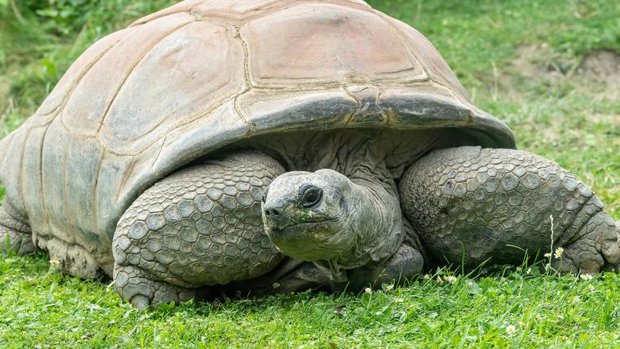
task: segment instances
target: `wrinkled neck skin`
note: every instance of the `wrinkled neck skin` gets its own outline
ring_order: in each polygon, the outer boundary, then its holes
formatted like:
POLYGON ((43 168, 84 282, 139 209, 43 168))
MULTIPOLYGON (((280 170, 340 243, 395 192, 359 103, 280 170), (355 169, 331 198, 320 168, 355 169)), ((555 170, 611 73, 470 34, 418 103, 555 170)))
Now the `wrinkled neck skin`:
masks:
POLYGON ((334 260, 326 261, 326 266, 319 260, 318 264, 329 268, 335 281, 346 281, 342 269, 352 269, 372 263, 381 264, 392 256, 397 251, 403 240, 403 230, 402 216, 395 184, 384 183, 385 178, 380 180, 369 171, 367 167, 361 167, 353 170, 352 177, 349 177, 353 183, 349 204, 350 214, 345 217, 341 228, 350 231, 347 235, 355 238, 355 244, 350 252, 334 260))
MULTIPOLYGON (((328 269, 332 280, 339 282, 347 282, 346 270, 369 265, 381 264, 395 254, 403 240, 403 225, 398 193, 392 172, 387 168, 385 160, 386 151, 394 150, 384 145, 375 144, 372 139, 363 133, 352 132, 343 134, 320 134, 283 145, 279 139, 263 143, 263 150, 273 154, 290 168, 312 172, 325 168, 334 170, 346 176, 351 183, 346 195, 346 212, 340 215, 335 234, 334 240, 338 240, 338 255, 312 261, 318 266, 328 269)), ((313 244, 305 244, 307 249, 311 249, 313 244)))

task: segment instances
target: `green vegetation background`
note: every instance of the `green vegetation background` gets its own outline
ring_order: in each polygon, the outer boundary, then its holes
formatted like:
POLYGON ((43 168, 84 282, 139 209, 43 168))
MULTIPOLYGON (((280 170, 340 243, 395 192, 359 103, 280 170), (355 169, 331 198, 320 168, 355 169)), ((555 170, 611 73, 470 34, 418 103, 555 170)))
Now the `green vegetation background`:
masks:
MULTIPOLYGON (((110 285, 100 282, 86 282, 57 274, 50 266, 44 253, 29 257, 0 256, 0 347, 333 347, 618 347, 620 343, 620 277, 610 273, 587 280, 570 276, 561 277, 526 266, 499 268, 490 274, 453 277, 448 271, 441 271, 401 288, 386 287, 382 290, 356 295, 301 294, 198 305, 164 306, 152 312, 138 312, 120 300, 110 285)), ((604 0, 493 1, 370 0, 371 5, 416 27, 434 43, 472 96, 476 104, 508 123, 514 130, 519 147, 553 159, 576 174, 595 189, 615 219, 620 219, 620 34, 620 2, 604 0)), ((32 114, 74 59, 94 41, 146 14, 175 2, 168 0, 141 1, 131 0, 0 0, 0 137, 10 133, 32 114)))

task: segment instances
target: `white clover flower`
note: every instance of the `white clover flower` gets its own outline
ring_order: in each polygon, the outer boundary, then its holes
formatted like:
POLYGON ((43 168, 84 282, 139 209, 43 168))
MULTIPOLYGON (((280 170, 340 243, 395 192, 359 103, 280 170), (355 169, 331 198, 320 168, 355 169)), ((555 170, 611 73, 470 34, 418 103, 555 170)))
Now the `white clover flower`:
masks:
POLYGON ((544 254, 544 257, 550 259, 551 258, 551 254, 552 253, 548 252, 544 254))
POLYGON ((562 255, 564 251, 565 250, 561 247, 559 247, 555 250, 554 255, 554 257, 557 259, 559 259, 562 255))
POLYGON ((60 265, 60 261, 59 260, 55 258, 51 258, 50 260, 50 264, 54 267, 58 267, 60 265))
POLYGON ((510 325, 506 326, 505 330, 508 335, 513 335, 516 331, 516 327, 513 325, 510 325))
POLYGON ((457 278, 455 276, 449 275, 450 276, 445 276, 444 279, 447 283, 454 284, 457 282, 457 278))
POLYGON ((371 294, 372 293, 372 289, 369 287, 368 287, 364 289, 364 292, 368 294, 371 294))
POLYGON ((429 274, 424 274, 423 278, 426 280, 427 280, 431 279, 431 275, 429 274))
POLYGON ((593 279, 594 277, 593 275, 589 274, 580 274, 579 277, 581 280, 588 281, 593 279))

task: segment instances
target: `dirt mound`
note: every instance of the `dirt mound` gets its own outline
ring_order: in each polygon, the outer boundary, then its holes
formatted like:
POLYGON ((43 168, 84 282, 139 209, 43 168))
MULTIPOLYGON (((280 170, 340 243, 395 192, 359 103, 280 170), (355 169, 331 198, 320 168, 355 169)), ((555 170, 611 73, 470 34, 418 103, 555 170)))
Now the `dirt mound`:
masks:
POLYGON ((548 44, 541 44, 539 45, 522 45, 517 48, 516 58, 512 61, 512 65, 516 70, 518 74, 524 77, 534 79, 555 79, 560 78, 565 75, 570 68, 575 62, 568 60, 555 52, 548 44))
MULTIPOLYGON (((561 54, 546 44, 537 45, 523 45, 518 48, 516 57, 511 63, 512 73, 522 79, 543 81, 547 85, 551 86, 561 83, 569 83, 574 91, 583 94, 592 95, 594 99, 620 99, 620 53, 609 50, 599 50, 591 52, 583 57, 581 61, 561 54)), ((515 93, 513 89, 510 93, 515 93)))
POLYGON ((620 53, 608 50, 601 50, 588 54, 583 61, 577 71, 579 75, 595 80, 612 82, 616 82, 620 81, 620 53))
POLYGON ((608 50, 601 50, 590 53, 586 56, 576 70, 575 76, 582 80, 586 83, 592 85, 600 85, 601 88, 594 89, 597 91, 604 89, 603 93, 606 97, 614 99, 620 99, 620 53, 608 50))

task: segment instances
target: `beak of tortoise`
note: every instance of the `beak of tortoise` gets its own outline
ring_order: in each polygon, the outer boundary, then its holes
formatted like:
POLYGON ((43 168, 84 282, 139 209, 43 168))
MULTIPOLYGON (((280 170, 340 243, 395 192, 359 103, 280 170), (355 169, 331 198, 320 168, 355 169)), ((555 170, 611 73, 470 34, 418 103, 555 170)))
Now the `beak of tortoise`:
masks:
POLYGON ((280 231, 289 224, 289 220, 286 211, 285 207, 278 205, 265 205, 263 208, 263 222, 267 229, 273 232, 280 231))

